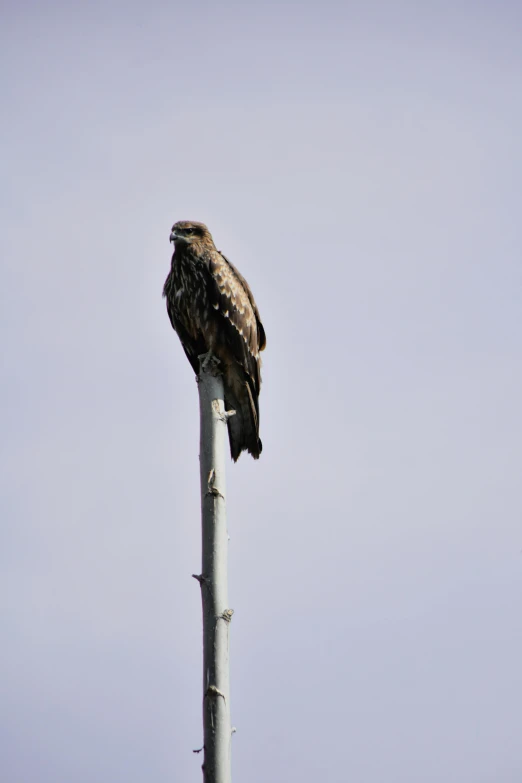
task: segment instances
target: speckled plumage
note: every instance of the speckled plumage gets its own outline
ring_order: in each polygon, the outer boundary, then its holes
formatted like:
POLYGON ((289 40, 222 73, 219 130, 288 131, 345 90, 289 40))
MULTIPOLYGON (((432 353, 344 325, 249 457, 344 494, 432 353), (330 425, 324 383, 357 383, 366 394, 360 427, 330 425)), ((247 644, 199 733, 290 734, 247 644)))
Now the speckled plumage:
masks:
POLYGON ((211 235, 205 224, 181 220, 172 227, 171 239, 175 245, 170 271, 163 290, 171 323, 179 337, 188 359, 195 372, 199 373, 199 356, 210 351, 220 360, 223 374, 226 407, 234 409, 237 413, 228 420, 229 439, 232 458, 236 461, 243 450, 248 450, 256 460, 263 449, 259 435, 259 410, 258 399, 261 383, 261 364, 260 353, 266 345, 265 333, 253 295, 247 283, 238 271, 215 246, 211 235))

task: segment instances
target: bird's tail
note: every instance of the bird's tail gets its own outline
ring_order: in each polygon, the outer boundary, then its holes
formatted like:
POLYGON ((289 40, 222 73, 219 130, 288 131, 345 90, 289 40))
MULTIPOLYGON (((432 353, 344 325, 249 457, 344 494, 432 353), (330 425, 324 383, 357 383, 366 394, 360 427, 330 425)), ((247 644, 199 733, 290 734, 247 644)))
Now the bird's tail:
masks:
POLYGON ((262 450, 262 443, 259 437, 259 417, 258 396, 251 378, 242 368, 236 366, 233 370, 226 373, 224 378, 225 382, 225 402, 227 411, 232 408, 236 411, 235 415, 230 417, 227 422, 229 435, 230 448, 232 459, 236 462, 242 451, 246 450, 252 455, 254 459, 258 459, 262 450))

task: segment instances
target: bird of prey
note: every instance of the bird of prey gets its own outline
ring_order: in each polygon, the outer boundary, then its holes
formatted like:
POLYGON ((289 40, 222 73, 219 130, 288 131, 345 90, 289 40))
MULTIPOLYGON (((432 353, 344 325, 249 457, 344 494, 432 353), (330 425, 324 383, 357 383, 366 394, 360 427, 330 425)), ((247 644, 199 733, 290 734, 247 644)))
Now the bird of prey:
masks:
POLYGON ((170 240, 175 245, 170 268, 163 291, 171 324, 178 335, 187 357, 195 373, 200 372, 199 357, 204 354, 219 360, 219 368, 223 375, 225 407, 236 411, 227 421, 231 455, 235 462, 245 449, 257 460, 263 447, 259 435, 259 411, 258 398, 261 382, 261 364, 260 353, 266 346, 265 333, 253 295, 246 281, 231 262, 215 247, 211 234, 204 224, 191 221, 178 221, 172 228, 170 240))

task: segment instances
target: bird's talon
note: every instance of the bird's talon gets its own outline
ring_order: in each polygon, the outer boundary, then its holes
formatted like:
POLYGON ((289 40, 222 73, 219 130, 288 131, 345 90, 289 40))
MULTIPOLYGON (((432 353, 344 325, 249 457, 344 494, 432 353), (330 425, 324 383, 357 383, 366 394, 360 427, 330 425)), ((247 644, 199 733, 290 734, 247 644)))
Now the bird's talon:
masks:
POLYGON ((220 365, 220 361, 215 355, 211 349, 206 354, 202 354, 198 357, 200 361, 200 365, 201 371, 205 372, 210 371, 211 373, 217 371, 220 365))

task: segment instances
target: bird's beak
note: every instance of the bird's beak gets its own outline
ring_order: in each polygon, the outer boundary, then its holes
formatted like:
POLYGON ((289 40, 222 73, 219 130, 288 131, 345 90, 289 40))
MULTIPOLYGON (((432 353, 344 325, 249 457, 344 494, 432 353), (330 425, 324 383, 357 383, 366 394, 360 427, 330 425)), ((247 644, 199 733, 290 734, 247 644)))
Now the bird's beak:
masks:
POLYGON ((170 242, 175 242, 178 237, 176 233, 173 230, 170 235, 170 242))

